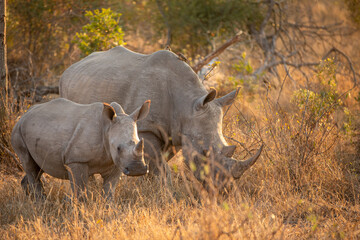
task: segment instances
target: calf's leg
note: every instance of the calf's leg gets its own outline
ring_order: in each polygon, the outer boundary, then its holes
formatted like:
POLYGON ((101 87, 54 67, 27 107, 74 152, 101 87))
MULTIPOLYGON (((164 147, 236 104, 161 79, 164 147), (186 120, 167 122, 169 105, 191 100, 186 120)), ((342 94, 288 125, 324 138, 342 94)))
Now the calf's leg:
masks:
POLYGON ((24 170, 26 174, 21 182, 21 185, 27 195, 35 194, 34 195, 37 200, 38 199, 44 199, 45 195, 43 185, 40 179, 43 173, 41 169, 34 160, 28 151, 24 152, 22 151, 17 153, 22 163, 24 170))
POLYGON ((74 195, 77 199, 82 201, 86 199, 86 188, 89 176, 89 174, 88 165, 84 163, 71 163, 67 165, 68 174, 70 181, 71 187, 73 191, 74 195))
POLYGON ((102 174, 103 180, 103 189, 104 197, 105 197, 112 200, 114 195, 115 190, 119 180, 120 180, 121 172, 117 167, 114 167, 111 171, 104 174, 102 174))
POLYGON ((42 183, 40 180, 43 172, 33 158, 28 150, 26 145, 21 134, 20 125, 16 124, 13 130, 11 138, 11 142, 13 147, 21 162, 23 167, 26 174, 22 181, 21 180, 21 185, 27 195, 34 193, 36 199, 43 198, 45 197, 42 183))

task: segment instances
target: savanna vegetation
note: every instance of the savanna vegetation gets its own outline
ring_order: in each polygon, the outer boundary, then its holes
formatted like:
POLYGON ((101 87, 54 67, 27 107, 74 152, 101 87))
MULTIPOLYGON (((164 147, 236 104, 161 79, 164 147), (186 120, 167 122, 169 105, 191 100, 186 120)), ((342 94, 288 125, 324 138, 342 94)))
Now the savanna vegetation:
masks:
POLYGON ((0 144, 0 238, 5 239, 356 239, 360 238, 360 93, 358 85, 360 70, 360 6, 358 0, 280 1, 222 0, 183 0, 100 1, 48 0, 31 1, 21 0, 7 0, 7 60, 9 84, 6 89, 1 77, 0 144), (239 179, 232 183, 232 189, 222 194, 206 191, 191 176, 192 170, 183 165, 181 151, 169 163, 172 170, 172 187, 167 186, 161 178, 123 177, 112 204, 101 197, 101 179, 95 175, 90 184, 91 194, 85 202, 65 201, 65 197, 71 194, 69 182, 58 180, 45 174, 43 180, 47 196, 45 201, 36 201, 25 195, 20 185, 24 172, 10 144, 10 134, 17 120, 34 104, 58 97, 58 81, 64 69, 94 51, 104 50, 122 44, 132 50, 143 53, 150 53, 166 47, 183 56, 194 69, 201 69, 201 77, 206 87, 215 87, 221 96, 241 86, 238 98, 224 113, 223 133, 228 143, 237 145, 235 156, 239 160, 248 157, 264 142, 265 148, 258 162, 239 179))

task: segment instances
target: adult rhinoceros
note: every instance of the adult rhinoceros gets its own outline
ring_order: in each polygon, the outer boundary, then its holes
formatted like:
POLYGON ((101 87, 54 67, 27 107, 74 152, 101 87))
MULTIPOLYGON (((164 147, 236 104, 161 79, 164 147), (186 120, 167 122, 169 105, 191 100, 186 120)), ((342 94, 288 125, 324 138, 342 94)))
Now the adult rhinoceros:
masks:
MULTIPOLYGON (((159 164, 156 160, 161 153, 168 151, 171 159, 173 155, 171 149, 178 149, 182 148, 187 166, 192 160, 199 169, 205 152, 211 149, 216 163, 212 169, 215 174, 225 169, 235 178, 239 178, 245 170, 255 163, 261 152, 262 148, 251 158, 245 161, 238 161, 231 158, 235 150, 235 146, 228 146, 222 134, 222 120, 223 114, 222 107, 232 104, 237 94, 236 90, 220 98, 215 99, 217 91, 213 89, 208 92, 198 77, 188 64, 180 60, 176 54, 166 50, 161 50, 149 55, 139 54, 122 47, 116 47, 107 51, 94 53, 69 67, 63 74, 60 80, 60 96, 81 103, 89 103, 99 101, 111 102, 115 101, 120 103, 127 112, 131 112, 140 104, 149 98, 154 104, 146 120, 138 123, 138 130, 139 136, 145 139, 145 152, 148 157, 150 172, 155 172, 159 164), (184 145, 193 147, 184 148, 184 145), (193 154, 195 149, 198 154, 193 154)), ((200 179, 200 174, 195 175, 200 179)))

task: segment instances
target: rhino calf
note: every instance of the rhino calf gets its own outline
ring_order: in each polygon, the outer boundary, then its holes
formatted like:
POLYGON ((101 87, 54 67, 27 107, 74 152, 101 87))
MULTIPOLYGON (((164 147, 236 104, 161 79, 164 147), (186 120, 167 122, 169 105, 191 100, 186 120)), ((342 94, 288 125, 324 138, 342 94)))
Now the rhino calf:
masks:
POLYGON ((28 195, 30 189, 35 190, 35 198, 44 197, 44 189, 40 179, 43 172, 60 179, 70 179, 73 191, 78 198, 84 192, 89 176, 98 173, 104 178, 103 186, 105 195, 111 198, 121 173, 131 176, 138 176, 146 174, 149 170, 143 159, 143 139, 139 140, 136 123, 147 116, 150 106, 150 100, 146 102, 129 115, 125 114, 121 106, 115 102, 108 104, 99 102, 91 104, 78 104, 66 99, 60 98, 33 107, 21 117, 13 129, 11 139, 12 146, 20 159, 26 174, 21 184, 28 195))

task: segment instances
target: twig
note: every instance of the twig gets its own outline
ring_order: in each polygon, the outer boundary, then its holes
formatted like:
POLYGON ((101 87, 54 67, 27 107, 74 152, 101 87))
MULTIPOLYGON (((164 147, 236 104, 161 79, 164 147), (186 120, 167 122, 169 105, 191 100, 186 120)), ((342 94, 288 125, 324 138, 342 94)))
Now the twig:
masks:
POLYGON ((246 148, 244 144, 237 140, 231 137, 224 135, 224 137, 229 139, 241 145, 249 155, 250 154, 252 153, 246 148))
POLYGON ((0 147, 4 149, 12 158, 13 159, 15 164, 16 164, 16 166, 19 170, 23 170, 22 166, 21 165, 19 160, 16 155, 5 146, 1 143, 0 142, 0 147))
POLYGON ((175 239, 176 233, 179 232, 180 238, 180 240, 184 239, 182 237, 181 228, 180 230, 180 225, 178 225, 175 230, 173 235, 172 240, 175 239))
POLYGON ((345 53, 334 47, 333 47, 323 56, 322 60, 324 60, 328 58, 328 57, 332 52, 336 52, 343 56, 347 61, 349 64, 349 66, 353 75, 354 87, 357 85, 356 72, 354 69, 352 62, 350 59, 345 53))
POLYGON ((287 77, 288 77, 288 74, 285 75, 287 76, 285 76, 282 84, 279 92, 276 104, 279 105, 279 101, 281 93, 282 93, 283 87, 287 77))

